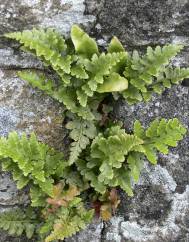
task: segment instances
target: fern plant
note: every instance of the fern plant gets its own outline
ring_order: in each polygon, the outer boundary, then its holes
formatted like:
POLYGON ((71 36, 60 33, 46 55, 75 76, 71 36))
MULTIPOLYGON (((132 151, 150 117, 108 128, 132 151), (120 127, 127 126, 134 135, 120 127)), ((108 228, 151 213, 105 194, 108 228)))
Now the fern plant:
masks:
POLYGON ((7 211, 1 214, 0 215, 0 228, 6 231, 11 235, 14 235, 19 236, 25 232, 26 235, 28 239, 32 238, 37 227, 39 221, 37 219, 35 213, 30 209, 26 209, 28 210, 24 211, 20 209, 17 209, 13 210, 7 211))
POLYGON ((12 172, 13 179, 17 181, 17 187, 20 189, 28 185, 30 186, 31 207, 36 207, 37 215, 27 212, 26 213, 21 210, 16 210, 5 212, 0 215, 0 228, 7 230, 10 235, 19 235, 25 232, 27 237, 30 238, 34 235, 34 231, 41 238, 41 234, 45 227, 52 225, 51 229, 45 233, 46 238, 45 241, 54 241, 55 239, 63 239, 63 236, 70 236, 75 233, 81 228, 84 228, 86 223, 88 223, 92 216, 93 212, 92 210, 87 211, 83 206, 81 198, 75 197, 80 194, 79 190, 74 184, 83 188, 81 190, 85 188, 85 182, 80 175, 75 176, 75 174, 72 169, 70 170, 68 166, 68 162, 65 161, 62 153, 55 150, 42 143, 38 142, 35 135, 33 133, 29 138, 24 134, 20 137, 14 132, 9 134, 8 138, 1 137, 0 142, 0 158, 3 170, 12 172), (52 211, 51 221, 49 222, 47 217, 40 218, 39 214, 44 210, 50 211, 49 205, 54 205, 52 202, 61 198, 65 202, 58 206, 58 211, 52 211), (68 227, 62 231, 56 230, 56 221, 67 221, 68 227), (65 185, 60 187, 55 185, 57 180, 62 181, 65 185), (72 226, 72 219, 79 223, 77 227, 72 226), (38 232, 37 228, 40 223, 43 228, 38 232), (78 212, 82 210, 82 215, 78 212), (55 223, 54 230, 53 229, 53 223, 55 223), (55 231, 50 234, 50 230, 55 231), (67 186, 71 187, 67 190, 67 186), (76 212, 78 213, 76 217, 76 212))
POLYGON ((130 86, 127 90, 123 91, 123 95, 126 100, 132 104, 144 100, 149 101, 153 93, 154 92, 160 94, 166 89, 164 88, 170 88, 172 84, 177 84, 185 78, 187 78, 189 74, 189 68, 173 68, 169 63, 173 57, 182 50, 183 46, 179 45, 167 45, 163 47, 157 46, 154 50, 150 47, 147 48, 147 52, 144 56, 140 57, 139 53, 136 51, 133 52, 128 61, 127 65, 123 74, 129 80, 130 86))
POLYGON ((56 175, 56 171, 61 168, 63 173, 64 166, 66 168, 66 163, 61 152, 55 152, 53 149, 42 143, 38 142, 35 135, 31 134, 29 140, 24 133, 20 138, 15 131, 9 134, 8 138, 0 137, 0 157, 2 161, 2 169, 5 171, 11 171, 13 175, 13 179, 17 181, 17 185, 18 189, 22 189, 29 183, 39 187, 42 191, 51 196, 54 180, 49 176, 56 175))
POLYGON ((132 187, 132 181, 137 182, 141 171, 144 157, 145 157, 153 164, 157 163, 156 153, 158 151, 164 154, 168 154, 168 147, 175 147, 178 141, 182 139, 184 134, 186 133, 186 129, 181 125, 177 119, 166 121, 165 119, 159 120, 157 119, 151 123, 147 130, 143 129, 139 121, 136 121, 134 125, 134 134, 132 135, 125 133, 125 130, 120 128, 120 126, 113 126, 109 128, 103 133, 99 133, 97 137, 92 142, 90 149, 90 154, 84 159, 78 159, 76 163, 81 173, 86 179, 90 181, 91 186, 99 193, 103 194, 107 191, 107 186, 114 187, 120 186, 129 196, 133 196, 132 187))
POLYGON ((133 196, 133 185, 138 182, 145 158, 154 166, 157 162, 157 152, 167 154, 170 147, 175 147, 185 134, 186 130, 176 118, 170 120, 160 119, 154 120, 146 130, 139 121, 135 121, 133 134, 129 134, 118 124, 111 122, 109 113, 112 109, 109 100, 110 94, 116 100, 121 96, 130 104, 149 100, 154 92, 160 94, 166 89, 189 77, 189 68, 174 67, 170 64, 172 59, 183 47, 179 45, 167 45, 163 47, 158 46, 154 49, 148 46, 146 54, 142 56, 136 51, 128 53, 117 38, 113 37, 106 52, 101 52, 94 39, 77 26, 73 25, 71 31, 71 39, 65 39, 54 29, 38 29, 26 30, 22 32, 8 33, 5 37, 17 40, 21 45, 22 50, 27 51, 36 56, 43 62, 44 66, 52 75, 46 74, 41 71, 21 71, 17 74, 34 87, 38 88, 65 105, 66 109, 66 127, 69 131, 70 143, 69 155, 67 157, 62 153, 38 141, 34 133, 29 136, 25 134, 19 135, 13 131, 8 137, 0 137, 0 159, 3 170, 12 173, 13 178, 17 183, 18 190, 29 186, 31 203, 27 209, 21 210, 6 211, 0 214, 0 227, 10 234, 20 235, 24 232, 28 238, 35 236, 38 240, 47 242, 61 240, 71 236, 87 225, 93 218, 94 212, 104 220, 110 219, 120 202, 117 187, 122 188, 129 196, 133 196), (91 199, 89 207, 85 207, 82 199, 87 195, 91 199))
POLYGON ((78 197, 80 193, 76 186, 71 185, 67 190, 63 190, 64 186, 62 183, 60 183, 54 186, 52 198, 48 198, 47 201, 48 205, 46 207, 43 211, 43 216, 45 221, 39 230, 40 237, 43 238, 45 237, 45 242, 48 242, 58 240, 62 240, 65 238, 69 237, 77 232, 81 229, 85 228, 86 224, 92 220, 93 214, 93 210, 86 210, 83 205, 82 199, 78 197))
POLYGON ((17 32, 4 35, 9 38, 15 39, 23 45, 24 49, 30 51, 42 60, 45 65, 52 67, 59 77, 59 81, 57 84, 54 80, 50 80, 44 74, 33 72, 19 72, 19 76, 34 86, 37 87, 61 102, 63 102, 67 109, 85 119, 90 120, 95 119, 94 110, 92 112, 90 104, 93 102, 93 97, 100 96, 102 99, 110 93, 115 92, 119 93, 130 103, 135 103, 144 100, 148 101, 151 97, 153 92, 160 93, 166 88, 170 88, 172 84, 177 84, 185 78, 189 77, 189 68, 173 68, 170 64, 171 59, 184 47, 177 45, 167 45, 163 47, 157 46, 154 50, 149 46, 146 53, 142 58, 136 50, 131 55, 125 50, 117 38, 114 37, 108 46, 107 53, 100 53, 95 40, 91 38, 82 30, 77 26, 73 24, 71 32, 71 42, 65 39, 54 30, 50 29, 45 30, 41 29, 34 29, 30 31, 17 32))

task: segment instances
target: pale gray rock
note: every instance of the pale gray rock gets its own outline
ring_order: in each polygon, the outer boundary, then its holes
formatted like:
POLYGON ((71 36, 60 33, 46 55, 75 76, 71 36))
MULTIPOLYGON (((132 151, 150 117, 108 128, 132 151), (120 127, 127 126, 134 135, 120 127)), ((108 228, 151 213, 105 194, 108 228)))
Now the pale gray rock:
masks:
MULTIPOLYGON (((32 68, 41 69, 42 67, 42 63, 39 61, 33 56, 27 53, 22 52, 20 53, 15 53, 13 49, 11 48, 4 48, 0 49, 0 68, 5 70, 5 69, 9 70, 12 69, 16 69, 18 70, 24 68, 32 68)), ((0 76, 4 75, 3 74, 2 70, 0 73, 0 76)))
POLYGON ((33 89, 23 81, 18 78, 16 72, 11 70, 1 70, 0 83, 0 134, 5 136, 11 131, 15 130, 19 133, 25 132, 29 134, 34 131, 38 135, 39 139, 44 141, 50 144, 55 147, 60 148, 64 137, 64 131, 62 128, 62 113, 64 109, 60 104, 56 102, 52 99, 43 94, 39 91, 33 89))
POLYGON ((188 231, 187 225, 185 225, 185 218, 189 211, 189 186, 187 186, 186 191, 182 194, 175 193, 171 204, 170 211, 168 215, 161 225, 159 225, 155 224, 154 226, 150 226, 146 224, 142 226, 138 223, 136 221, 130 222, 131 221, 122 222, 120 226, 120 230, 123 237, 127 241, 139 242, 146 241, 150 242, 152 241, 157 242, 162 240, 163 241, 178 241, 178 236, 181 232, 181 230, 185 230, 185 232, 189 232, 188 231))
POLYGON ((168 194, 175 191, 177 185, 173 178, 168 172, 166 168, 159 166, 161 165, 153 166, 152 166, 147 163, 145 163, 143 173, 142 171, 141 177, 138 183, 139 186, 148 185, 150 185, 149 184, 153 186, 160 187, 162 193, 168 194))
POLYGON ((7 32, 26 29, 30 28, 34 26, 48 27, 52 27, 57 29, 65 34, 69 32, 71 25, 76 23, 86 25, 95 20, 95 16, 91 15, 84 15, 85 7, 83 0, 35 0, 1 0, 0 5, 0 17, 1 15, 0 24, 0 34, 7 32))
POLYGON ((86 227, 86 229, 80 232, 76 235, 71 238, 66 239, 65 241, 68 242, 83 242, 87 241, 94 242, 101 242, 103 230, 104 228, 104 224, 98 219, 94 219, 93 223, 92 223, 86 227))

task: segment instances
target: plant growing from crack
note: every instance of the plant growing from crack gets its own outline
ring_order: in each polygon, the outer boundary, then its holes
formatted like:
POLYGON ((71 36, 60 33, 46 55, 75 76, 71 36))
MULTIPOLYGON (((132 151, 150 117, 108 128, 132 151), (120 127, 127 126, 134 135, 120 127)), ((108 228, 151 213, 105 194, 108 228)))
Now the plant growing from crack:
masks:
POLYGON ((37 240, 47 242, 61 240, 74 234, 85 227, 93 218, 94 212, 104 220, 110 219, 120 202, 116 188, 121 187, 129 196, 133 196, 132 184, 138 182, 144 159, 148 159, 151 164, 157 164, 157 152, 167 154, 170 147, 175 147, 185 134, 186 130, 176 118, 168 120, 162 118, 153 121, 148 128, 144 129, 139 121, 135 121, 132 135, 128 134, 119 124, 110 120, 109 113, 113 109, 106 102, 111 95, 116 100, 121 96, 130 104, 150 100, 154 92, 160 94, 172 85, 177 84, 185 78, 189 77, 189 68, 172 67, 169 62, 183 47, 179 45, 167 45, 162 48, 158 46, 154 49, 148 46, 146 54, 142 56, 135 50, 131 55, 125 50, 119 40, 115 36, 111 41, 106 52, 100 52, 94 39, 90 38, 82 29, 75 25, 71 29, 71 39, 64 39, 59 33, 52 29, 36 29, 6 34, 7 38, 14 39, 21 43, 22 49, 36 55, 53 74, 54 80, 40 71, 21 71, 17 74, 34 87, 38 88, 65 105, 67 110, 66 115, 68 121, 66 125, 72 142, 70 146, 69 157, 65 157, 63 153, 55 150, 47 145, 37 141, 35 134, 18 136, 15 132, 9 134, 8 138, 0 137, 0 157, 3 170, 11 172, 14 179, 17 183, 18 190, 28 186, 30 190, 31 203, 29 207, 6 212, 0 214, 0 227, 9 233, 19 235, 25 233, 28 238, 36 236, 37 240), (90 206, 86 208, 82 200, 87 190, 90 195, 90 206))

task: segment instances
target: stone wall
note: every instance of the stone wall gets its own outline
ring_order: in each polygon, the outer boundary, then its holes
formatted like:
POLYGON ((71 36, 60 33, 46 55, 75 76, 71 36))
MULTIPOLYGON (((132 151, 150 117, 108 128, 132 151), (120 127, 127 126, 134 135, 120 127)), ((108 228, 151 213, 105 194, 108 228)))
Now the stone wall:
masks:
MULTIPOLYGON (((27 29, 33 26, 54 27, 63 34, 67 35, 73 23, 81 24, 92 35, 96 38, 103 49, 112 36, 116 35, 129 51, 134 48, 143 51, 147 45, 154 46, 158 44, 173 43, 181 43, 186 46, 183 52, 175 59, 174 65, 189 66, 189 0, 183 0, 85 0, 29 0, 0 0, 0 34, 12 31, 27 29)), ((189 137, 186 137, 176 149, 171 149, 170 155, 159 155, 159 166, 153 167, 146 164, 146 168, 142 175, 139 183, 135 188, 135 197, 129 198, 120 191, 121 201, 120 209, 110 222, 106 223, 95 221, 88 228, 72 238, 65 240, 69 242, 101 242, 143 242, 189 242, 189 137)), ((28 133, 35 131, 39 139, 61 150, 64 138, 66 134, 62 122, 61 114, 64 108, 56 102, 39 91, 31 88, 23 81, 18 78, 16 74, 17 70, 30 68, 35 69, 42 69, 41 63, 31 56, 18 50, 18 45, 13 42, 0 37, 0 135, 6 136, 10 130, 15 130, 20 133, 24 131, 28 133)), ((189 83, 186 79, 182 84, 164 92, 161 96, 154 95, 152 101, 146 104, 142 103, 132 106, 121 100, 114 104, 114 117, 123 121, 125 128, 130 131, 135 118, 139 119, 146 127, 155 117, 173 118, 177 116, 188 128, 189 124, 189 83)), ((27 192, 18 192, 8 173, 0 173, 0 211, 28 202, 27 192)), ((28 241, 24 238, 13 238, 2 232, 0 236, 0 241, 7 242, 28 241)))

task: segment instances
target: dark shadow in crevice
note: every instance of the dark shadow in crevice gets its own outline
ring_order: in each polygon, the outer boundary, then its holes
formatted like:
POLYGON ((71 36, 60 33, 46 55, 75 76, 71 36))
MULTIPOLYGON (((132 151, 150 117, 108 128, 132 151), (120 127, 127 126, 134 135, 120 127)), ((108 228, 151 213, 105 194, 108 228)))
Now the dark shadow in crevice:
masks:
POLYGON ((185 87, 189 87, 189 78, 187 78, 183 80, 181 84, 181 85, 185 87))

